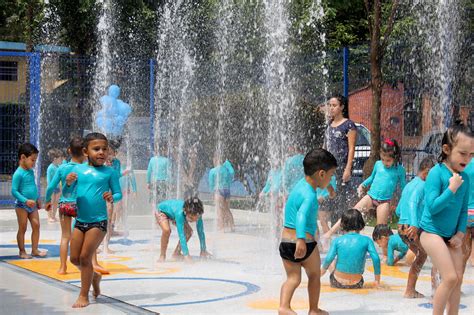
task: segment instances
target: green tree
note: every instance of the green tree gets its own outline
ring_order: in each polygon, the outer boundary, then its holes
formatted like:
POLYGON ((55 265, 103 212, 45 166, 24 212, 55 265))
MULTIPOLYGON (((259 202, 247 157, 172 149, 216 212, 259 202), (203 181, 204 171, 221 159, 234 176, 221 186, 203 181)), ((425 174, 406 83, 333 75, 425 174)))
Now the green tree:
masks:
POLYGON ((365 5, 367 13, 370 38, 370 48, 369 53, 371 72, 371 83, 372 95, 371 118, 372 125, 371 136, 371 153, 369 158, 365 164, 363 171, 365 176, 369 175, 375 163, 379 158, 380 146, 381 145, 380 114, 383 84, 382 65, 387 46, 395 23, 399 0, 391 0, 385 3, 381 0, 365 0, 365 5), (389 15, 384 17, 383 12, 389 15), (382 21, 386 21, 383 25, 382 21))

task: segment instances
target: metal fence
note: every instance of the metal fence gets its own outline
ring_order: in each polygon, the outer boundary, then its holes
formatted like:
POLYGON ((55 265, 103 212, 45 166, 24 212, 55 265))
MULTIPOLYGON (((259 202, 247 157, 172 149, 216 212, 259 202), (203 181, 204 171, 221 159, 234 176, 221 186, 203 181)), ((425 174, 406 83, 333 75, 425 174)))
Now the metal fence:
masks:
MULTIPOLYGON (((50 162, 46 153, 53 148, 65 149, 72 135, 82 135, 85 130, 91 130, 93 107, 101 95, 94 95, 93 87, 95 75, 93 71, 95 62, 93 58, 70 55, 15 52, 0 52, 0 205, 11 205, 13 201, 11 195, 11 177, 17 166, 17 148, 20 143, 28 141, 40 148, 37 173, 38 187, 44 186, 43 173, 50 162)), ((413 87, 408 88, 399 83, 407 81, 406 76, 389 75, 403 68, 394 51, 383 68, 393 82, 387 85, 384 96, 389 102, 382 105, 382 136, 393 136, 402 143, 404 164, 409 175, 414 176, 419 160, 428 154, 436 155, 440 132, 423 132, 419 127, 423 106, 421 99, 416 100, 415 94, 420 98, 421 92, 413 93, 413 87)), ((349 97, 351 119, 370 130, 370 108, 371 104, 370 69, 367 46, 359 46, 326 53, 326 60, 300 60, 300 68, 309 73, 302 75, 305 81, 302 85, 303 93, 309 93, 308 99, 315 104, 322 101, 320 87, 314 88, 314 82, 317 78, 322 65, 327 69, 327 90, 341 93, 349 97)), ((117 83, 122 89, 121 98, 129 103, 134 110, 129 125, 129 140, 136 148, 133 153, 134 169, 144 169, 153 147, 153 122, 155 103, 156 64, 154 59, 120 59, 112 62, 111 70, 108 76, 107 84, 117 83)), ((356 148, 356 163, 354 175, 360 176, 361 166, 370 153, 370 140, 367 135, 356 148)), ((469 122, 473 122, 472 87, 464 102, 468 107, 469 122)))

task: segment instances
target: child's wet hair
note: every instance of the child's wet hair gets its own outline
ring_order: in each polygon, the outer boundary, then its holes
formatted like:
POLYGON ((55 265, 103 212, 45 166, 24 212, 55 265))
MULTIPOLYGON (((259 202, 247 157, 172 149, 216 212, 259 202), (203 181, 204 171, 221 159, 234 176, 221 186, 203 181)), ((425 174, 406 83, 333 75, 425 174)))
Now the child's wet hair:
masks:
POLYGON ((18 151, 18 157, 19 161, 21 159, 21 155, 25 155, 28 159, 28 157, 34 154, 38 154, 39 152, 39 151, 33 144, 29 143, 24 143, 20 145, 18 151))
POLYGON ((81 157, 83 154, 84 140, 80 137, 77 136, 72 138, 69 144, 69 150, 72 156, 75 157, 81 157))
MULTIPOLYGON (((462 122, 456 120, 455 124, 446 130, 443 136, 441 146, 446 145, 451 149, 456 145, 458 138, 459 134, 463 134, 469 137, 473 138, 474 136, 474 135, 471 129, 463 124, 462 122)), ((438 162, 440 163, 444 162, 447 158, 448 157, 446 153, 441 149, 441 152, 438 158, 438 162)))
POLYGON ((52 149, 50 149, 47 154, 50 160, 52 161, 57 158, 65 156, 64 155, 64 154, 60 149, 54 148, 52 149))
POLYGON ((317 148, 307 153, 303 161, 304 171, 305 175, 310 176, 320 170, 329 171, 329 170, 337 167, 337 162, 335 158, 331 153, 326 150, 321 148, 317 148))
POLYGON ((198 215, 202 215, 204 211, 204 208, 201 200, 197 197, 192 197, 187 199, 186 199, 184 204, 184 208, 187 214, 198 215))
POLYGON ((389 237, 394 234, 393 233, 389 226, 386 224, 377 224, 374 229, 372 235, 373 240, 376 241, 382 238, 383 237, 389 237))
POLYGON ((87 148, 90 142, 96 140, 103 140, 107 142, 108 145, 108 140, 106 136, 101 133, 95 132, 93 132, 88 134, 84 137, 84 148, 87 148))
POLYGON ((108 140, 109 147, 113 152, 117 152, 118 148, 120 147, 120 143, 114 140, 110 140, 109 142, 108 140))
POLYGON ((419 172, 421 172, 425 170, 430 169, 435 165, 435 161, 433 157, 431 156, 426 156, 420 163, 419 168, 419 172))
POLYGON ((343 109, 342 114, 344 118, 349 118, 349 114, 348 99, 342 95, 340 94, 333 94, 329 99, 329 100, 333 98, 337 100, 338 101, 340 106, 343 106, 343 109))
POLYGON ((342 213, 341 220, 341 229, 344 231, 360 231, 365 228, 365 223, 363 218, 362 215, 359 210, 355 209, 350 209, 342 213))
POLYGON ((386 154, 387 154, 394 159, 394 165, 398 165, 401 161, 401 150, 399 146, 397 141, 394 139, 387 138, 382 141, 380 151, 386 154))

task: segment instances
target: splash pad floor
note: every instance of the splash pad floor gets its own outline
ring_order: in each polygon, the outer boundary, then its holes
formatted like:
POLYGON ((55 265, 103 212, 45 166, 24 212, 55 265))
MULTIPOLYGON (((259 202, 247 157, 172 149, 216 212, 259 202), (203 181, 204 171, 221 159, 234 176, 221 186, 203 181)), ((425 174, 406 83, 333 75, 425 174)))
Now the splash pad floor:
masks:
MULTIPOLYGON (((13 210, 0 210, 0 276, 0 298, 8 314, 29 312, 55 314, 74 313, 133 314, 157 312, 163 314, 275 314, 278 307, 280 285, 284 279, 284 271, 277 251, 271 241, 270 220, 269 214, 233 210, 236 221, 236 233, 218 233, 214 231, 213 210, 206 207, 205 223, 208 248, 214 255, 210 260, 200 260, 197 233, 192 236, 189 247, 194 260, 191 264, 173 260, 157 264, 160 232, 153 227, 151 216, 138 216, 128 218, 129 233, 127 237, 113 237, 110 248, 116 252, 105 256, 99 253, 99 262, 110 271, 110 275, 104 275, 101 287, 103 295, 88 307, 80 310, 69 308, 77 296, 80 284, 80 274, 76 268, 68 263, 68 275, 57 275, 60 233, 58 223, 47 224, 45 211, 41 211, 41 235, 40 248, 48 250, 48 257, 21 261, 17 256, 16 237, 16 218, 13 210)), ((430 314, 429 299, 402 299, 409 267, 401 264, 393 267, 382 266, 382 282, 385 289, 375 289, 373 285, 373 270, 369 259, 366 268, 364 288, 359 290, 338 290, 330 287, 328 273, 322 279, 321 307, 333 314, 430 314)), ((465 273, 460 314, 472 314, 474 307, 474 268, 468 265, 465 273)), ((302 283, 295 293, 292 306, 298 314, 306 314, 308 306, 305 275, 302 283)), ((428 297, 431 293, 429 261, 423 269, 416 288, 428 297)), ((168 250, 169 258, 177 242, 177 232, 173 230, 168 250)))

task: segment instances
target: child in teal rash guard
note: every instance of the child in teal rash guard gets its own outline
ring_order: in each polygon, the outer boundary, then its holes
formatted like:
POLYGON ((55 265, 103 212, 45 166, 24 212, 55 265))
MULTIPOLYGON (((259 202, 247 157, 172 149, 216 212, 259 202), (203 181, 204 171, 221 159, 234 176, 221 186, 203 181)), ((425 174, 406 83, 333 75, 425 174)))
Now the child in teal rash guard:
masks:
POLYGON ((217 231, 227 231, 234 232, 235 226, 233 215, 230 209, 230 201, 231 193, 230 191, 231 185, 234 179, 235 172, 232 165, 228 159, 223 164, 221 158, 217 151, 215 152, 213 159, 214 167, 210 170, 208 178, 210 190, 214 193, 214 200, 216 209, 217 231))
POLYGON ((381 270, 379 257, 372 240, 369 237, 358 234, 365 226, 361 213, 355 209, 351 209, 342 213, 341 222, 341 229, 347 233, 335 239, 332 243, 329 251, 321 268, 321 276, 323 276, 337 255, 335 270, 330 274, 330 281, 331 287, 345 289, 358 289, 363 287, 364 281, 363 276, 367 252, 371 256, 374 268, 375 281, 377 286, 380 286, 380 276, 381 270))
POLYGON ((272 226, 274 227, 275 235, 278 239, 281 234, 281 229, 283 221, 283 197, 281 189, 282 174, 281 167, 279 167, 279 162, 276 158, 272 163, 272 167, 268 174, 266 182, 259 196, 260 199, 264 202, 265 206, 272 214, 273 221, 272 222, 272 226))
MULTIPOLYGON (((58 149, 52 149, 48 151, 48 156, 52 162, 47 169, 47 185, 53 180, 54 176, 63 160, 64 160, 64 155, 62 151, 58 149)), ((57 210, 58 212, 58 203, 60 195, 60 188, 56 186, 51 197, 52 205, 51 209, 48 213, 48 223, 52 223, 57 222, 56 215, 57 210)))
POLYGON ((96 298, 100 293, 100 285, 101 275, 93 270, 92 257, 107 233, 108 219, 106 202, 111 203, 118 201, 122 198, 117 172, 110 167, 104 165, 107 159, 108 151, 108 139, 101 133, 90 133, 84 139, 84 154, 88 159, 88 164, 81 164, 76 166, 66 178, 67 185, 77 185, 76 201, 77 205, 77 216, 71 241, 70 260, 81 270, 81 289, 78 298, 72 307, 76 308, 89 306, 88 292, 92 283, 93 289, 93 294, 96 298))
POLYGON ((418 233, 419 229, 419 223, 423 209, 423 205, 425 181, 429 171, 434 165, 434 160, 430 157, 426 157, 420 163, 418 173, 416 177, 406 185, 402 192, 400 200, 397 207, 396 212, 399 217, 398 226, 398 232, 403 242, 409 246, 410 251, 415 254, 415 259, 411 264, 407 282, 407 286, 404 295, 405 298, 422 298, 425 296, 416 290, 416 283, 419 275, 426 260, 427 256, 419 241, 418 233))
POLYGON ((52 207, 52 196, 57 186, 61 183, 62 189, 61 195, 59 199, 59 213, 61 229, 60 258, 60 266, 57 273, 63 275, 67 273, 67 260, 69 244, 71 237, 71 222, 73 217, 76 217, 77 213, 76 197, 77 185, 67 185, 66 178, 76 166, 82 164, 84 160, 83 149, 83 140, 79 137, 74 137, 71 141, 67 152, 71 155, 71 161, 60 165, 53 178, 49 183, 46 192, 45 202, 46 202, 45 208, 48 210, 52 207))
POLYGON ((382 250, 384 258, 383 257, 383 262, 387 264, 388 266, 392 266, 405 257, 408 251, 408 247, 402 240, 398 234, 394 234, 388 225, 384 224, 377 224, 374 229, 372 234, 372 238, 382 250), (396 250, 399 254, 395 257, 394 253, 396 250))
POLYGON ((295 186, 300 180, 300 179, 304 178, 304 173, 303 164, 304 156, 301 150, 297 149, 296 154, 291 156, 287 158, 284 164, 283 172, 282 176, 283 190, 286 195, 289 195, 295 186))
POLYGON ((151 158, 148 165, 146 179, 148 188, 150 192, 150 202, 154 203, 158 203, 166 199, 170 184, 171 184, 171 179, 172 165, 171 160, 167 157, 168 153, 168 149, 166 145, 161 145, 155 149, 157 155, 151 158))
POLYGON ((17 243, 19 250, 19 257, 23 259, 28 259, 32 257, 26 253, 24 242, 24 238, 27 228, 27 223, 29 220, 32 228, 31 241, 32 239, 32 247, 31 256, 44 257, 47 253, 39 250, 38 247, 40 232, 40 223, 38 211, 41 207, 41 205, 35 180, 35 175, 33 169, 35 165, 39 152, 35 146, 29 143, 23 143, 18 149, 19 166, 12 177, 12 186, 11 190, 12 196, 16 199, 15 204, 15 210, 18 222, 17 243))
POLYGON ((200 256, 203 257, 209 257, 210 255, 207 251, 206 246, 204 228, 202 217, 204 210, 202 203, 196 196, 185 201, 183 200, 165 200, 156 205, 155 219, 162 230, 160 256, 159 262, 163 262, 166 258, 166 252, 171 232, 170 221, 177 227, 179 241, 173 254, 173 257, 177 258, 184 256, 185 261, 191 261, 191 257, 188 248, 187 243, 191 236, 193 231, 188 222, 196 222, 196 225, 199 238, 201 251, 200 256))
POLYGON ((295 186, 288 197, 285 208, 284 226, 279 250, 288 279, 282 284, 280 298, 279 314, 294 314, 290 306, 292 297, 301 280, 301 268, 304 268, 308 277, 308 290, 310 310, 309 314, 329 314, 319 308, 320 278, 320 257, 316 242, 314 238, 317 228, 318 203, 316 189, 327 187, 337 167, 337 162, 333 155, 324 149, 314 149, 305 156, 303 163, 305 177, 300 180, 295 186))
POLYGON ((474 155, 474 136, 469 128, 462 125, 456 125, 447 129, 442 140, 442 153, 438 159, 439 163, 430 170, 425 183, 425 190, 424 207, 420 223, 420 242, 441 276, 441 282, 433 297, 433 314, 443 314, 446 308, 448 314, 454 314, 458 312, 461 292, 461 285, 464 271, 462 245, 463 240, 466 230, 470 183, 468 175, 464 171, 474 155))
MULTIPOLYGON (((406 184, 406 175, 404 167, 401 164, 401 151, 396 140, 392 139, 385 139, 380 148, 380 160, 375 163, 372 173, 358 188, 358 193, 361 197, 365 189, 370 186, 369 192, 353 207, 364 213, 375 207, 376 213, 377 224, 387 224, 390 216, 390 201, 398 184, 402 190, 406 184)), ((340 220, 323 236, 328 238, 339 229, 340 224, 340 220)))

